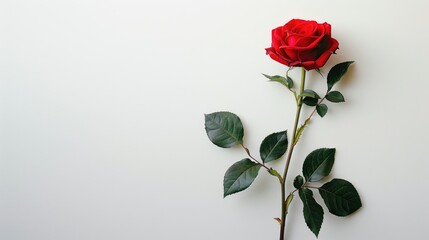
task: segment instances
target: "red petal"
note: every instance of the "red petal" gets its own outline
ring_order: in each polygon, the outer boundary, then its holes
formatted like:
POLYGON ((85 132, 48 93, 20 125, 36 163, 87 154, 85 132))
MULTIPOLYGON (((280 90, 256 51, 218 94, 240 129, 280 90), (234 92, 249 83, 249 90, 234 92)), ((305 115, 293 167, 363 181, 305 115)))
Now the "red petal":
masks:
POLYGON ((337 40, 332 38, 330 40, 330 46, 327 51, 326 51, 319 56, 319 57, 315 62, 316 68, 320 68, 323 67, 333 52, 334 53, 338 48, 339 44, 337 40))

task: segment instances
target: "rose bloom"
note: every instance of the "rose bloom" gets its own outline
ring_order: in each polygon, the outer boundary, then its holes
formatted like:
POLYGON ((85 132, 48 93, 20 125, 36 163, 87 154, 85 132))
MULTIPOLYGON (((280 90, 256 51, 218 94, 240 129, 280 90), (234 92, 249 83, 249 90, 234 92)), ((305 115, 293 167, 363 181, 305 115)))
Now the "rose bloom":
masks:
POLYGON ((276 28, 272 30, 272 43, 270 48, 266 48, 266 52, 273 60, 290 67, 303 67, 307 70, 322 68, 330 57, 338 48, 339 44, 337 40, 331 37, 331 25, 327 23, 320 24, 315 21, 310 21, 298 19, 293 19, 283 26, 276 28))

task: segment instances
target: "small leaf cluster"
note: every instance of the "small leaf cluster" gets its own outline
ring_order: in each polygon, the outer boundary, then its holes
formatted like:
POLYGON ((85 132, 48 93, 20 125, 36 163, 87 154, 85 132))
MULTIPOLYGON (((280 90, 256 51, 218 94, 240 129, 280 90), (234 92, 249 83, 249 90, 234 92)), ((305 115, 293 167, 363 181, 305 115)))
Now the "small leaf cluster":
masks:
POLYGON ((328 107, 326 104, 322 103, 324 99, 328 100, 330 102, 334 103, 338 103, 345 102, 345 99, 341 92, 337 91, 332 91, 332 89, 336 83, 337 83, 341 80, 343 76, 347 71, 349 67, 354 61, 343 62, 338 64, 331 68, 327 76, 327 91, 324 97, 322 98, 315 92, 310 89, 306 89, 301 96, 304 97, 302 101, 306 105, 316 107, 316 110, 320 117, 324 117, 328 111, 328 107))
POLYGON ((216 145, 223 148, 230 148, 236 145, 241 145, 246 151, 250 158, 245 158, 233 164, 226 172, 224 178, 224 197, 247 189, 253 182, 257 176, 260 169, 262 167, 266 168, 269 174, 273 175, 281 180, 280 174, 272 168, 268 168, 265 164, 278 159, 287 151, 288 145, 287 131, 284 131, 273 133, 264 138, 260 146, 259 150, 261 162, 252 157, 249 150, 243 146, 243 142, 244 130, 243 125, 240 119, 236 114, 229 112, 215 112, 205 115, 205 127, 208 138, 216 145))
POLYGON ((311 230, 317 237, 322 226, 324 213, 322 206, 314 199, 312 189, 317 189, 330 213, 331 213, 337 216, 346 216, 351 214, 360 208, 362 204, 358 193, 354 186, 349 182, 343 179, 333 179, 319 187, 313 186, 308 184, 319 182, 329 175, 332 169, 335 159, 335 155, 336 149, 332 148, 322 148, 313 151, 305 158, 302 170, 303 176, 299 175, 296 177, 293 184, 296 189, 303 204, 303 212, 305 221, 310 230, 311 230))
POLYGON ((272 76, 264 74, 263 74, 265 77, 272 81, 277 82, 283 85, 289 89, 290 91, 295 92, 294 87, 294 83, 292 79, 288 76, 285 77, 277 75, 272 76))

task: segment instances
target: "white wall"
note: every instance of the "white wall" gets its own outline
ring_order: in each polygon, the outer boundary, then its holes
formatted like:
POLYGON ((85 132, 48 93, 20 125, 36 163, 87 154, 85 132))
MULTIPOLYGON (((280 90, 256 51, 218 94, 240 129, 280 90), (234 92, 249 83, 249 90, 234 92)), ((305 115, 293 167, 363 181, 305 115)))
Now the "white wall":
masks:
MULTIPOLYGON (((246 156, 240 149, 221 150, 210 143, 204 131, 203 114, 220 110, 233 111, 241 117, 246 127, 246 142, 256 154, 260 141, 269 133, 292 128, 293 100, 283 88, 267 81, 260 73, 282 74, 286 69, 265 55, 264 48, 269 46, 271 29, 293 18, 313 19, 332 23, 334 37, 340 41, 340 50, 330 59, 328 66, 347 59, 356 61, 344 82, 337 85, 348 101, 344 104, 332 105, 325 119, 315 118, 296 150, 290 176, 294 177, 301 169, 301 159, 317 147, 337 147, 333 176, 351 180, 361 194, 364 207, 353 216, 343 219, 327 214, 318 239, 423 239, 427 234, 425 221, 429 218, 427 139, 429 135, 427 90, 429 86, 427 70, 429 49, 428 2, 424 0, 395 1, 389 0, 369 1, 311 0, 293 1, 219 0, 215 1, 177 0, 152 1, 144 0, 70 0, 8 1, 0 2, 0 239, 10 240, 177 239, 181 240, 256 239, 278 239, 278 224, 272 219, 279 216, 279 190, 275 180, 263 171, 247 191, 222 199, 222 175, 232 163, 246 156)), ((288 239, 316 239, 304 224, 301 202, 297 199, 289 216, 288 239)), ((309 87, 323 89, 321 80, 309 80, 309 87)), ((310 74, 309 78, 318 78, 317 74, 310 74)))

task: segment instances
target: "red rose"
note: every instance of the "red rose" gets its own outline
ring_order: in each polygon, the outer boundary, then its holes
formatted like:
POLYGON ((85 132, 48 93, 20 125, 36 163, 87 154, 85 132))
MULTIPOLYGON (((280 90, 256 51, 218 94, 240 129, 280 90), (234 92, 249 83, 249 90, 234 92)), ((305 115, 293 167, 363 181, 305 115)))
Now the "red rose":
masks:
POLYGON ((337 40, 331 37, 331 25, 327 23, 320 24, 315 21, 309 21, 298 19, 294 19, 282 26, 272 30, 272 42, 271 47, 266 49, 267 54, 269 54, 272 59, 287 66, 294 67, 303 67, 307 70, 316 69, 324 66, 331 54, 337 50, 339 44, 337 40))

